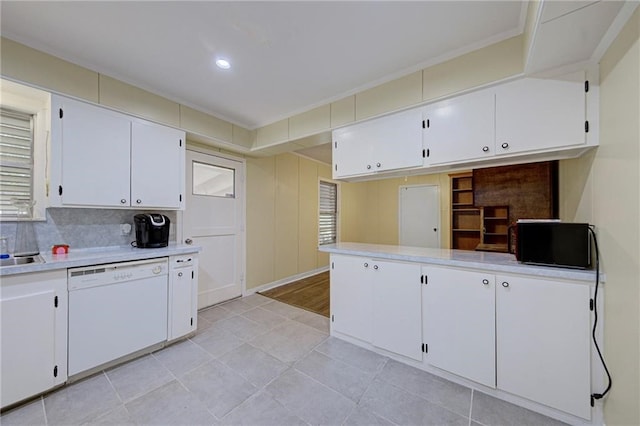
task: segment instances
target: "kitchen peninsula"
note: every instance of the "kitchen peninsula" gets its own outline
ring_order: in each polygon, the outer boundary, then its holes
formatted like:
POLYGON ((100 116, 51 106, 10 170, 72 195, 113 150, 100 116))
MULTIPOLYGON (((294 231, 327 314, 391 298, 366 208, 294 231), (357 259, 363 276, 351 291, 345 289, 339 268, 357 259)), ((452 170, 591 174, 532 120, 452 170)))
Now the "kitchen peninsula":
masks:
POLYGON ((590 333, 593 322, 592 300, 596 277, 596 271, 521 264, 511 254, 343 242, 320 247, 320 251, 331 253, 331 334, 413 366, 537 411, 573 422, 591 419, 590 395, 592 387, 600 387, 602 376, 599 362, 594 362, 590 333))

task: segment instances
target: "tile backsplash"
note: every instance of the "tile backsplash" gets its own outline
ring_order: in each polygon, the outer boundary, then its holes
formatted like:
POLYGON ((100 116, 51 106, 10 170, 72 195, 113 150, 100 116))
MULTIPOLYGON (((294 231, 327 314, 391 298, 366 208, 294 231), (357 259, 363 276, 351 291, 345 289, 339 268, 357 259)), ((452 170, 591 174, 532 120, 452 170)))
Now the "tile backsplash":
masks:
MULTIPOLYGON (((32 222, 37 239, 40 252, 47 252, 54 244, 68 244, 71 249, 117 246, 129 245, 135 238, 135 232, 133 220, 135 214, 146 212, 137 210, 101 209, 58 208, 49 208, 46 212, 46 221, 32 222), (125 223, 131 224, 132 229, 128 235, 121 235, 121 225, 125 223)), ((16 222, 4 221, 0 223, 0 235, 7 238, 10 251, 12 251, 15 243, 16 227, 16 222)), ((169 240, 175 242, 176 236, 177 211, 160 211, 154 210, 153 213, 160 213, 166 215, 171 220, 169 240)))

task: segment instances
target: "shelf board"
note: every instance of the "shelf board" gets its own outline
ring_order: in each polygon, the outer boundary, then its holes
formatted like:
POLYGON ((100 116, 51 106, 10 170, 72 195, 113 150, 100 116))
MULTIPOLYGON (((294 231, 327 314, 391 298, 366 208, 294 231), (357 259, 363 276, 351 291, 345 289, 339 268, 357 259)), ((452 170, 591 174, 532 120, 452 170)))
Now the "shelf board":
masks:
POLYGON ((456 188, 452 189, 452 192, 473 192, 473 189, 469 188, 456 188))
POLYGON ((455 208, 451 211, 454 213, 463 212, 471 212, 479 214, 479 210, 474 208, 455 208))
POLYGON ((480 232, 480 229, 452 229, 453 232, 480 232))
POLYGON ((485 232, 484 235, 487 236, 508 236, 508 234, 506 233, 489 233, 485 232))
POLYGON ((508 220, 508 218, 506 217, 486 217, 485 215, 484 219, 489 220, 508 220))

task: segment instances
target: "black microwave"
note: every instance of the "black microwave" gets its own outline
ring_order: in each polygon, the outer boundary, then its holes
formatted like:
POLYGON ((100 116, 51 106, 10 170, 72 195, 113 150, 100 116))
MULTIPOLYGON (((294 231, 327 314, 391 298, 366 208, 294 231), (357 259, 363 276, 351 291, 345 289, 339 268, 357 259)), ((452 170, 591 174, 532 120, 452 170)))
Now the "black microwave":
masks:
POLYGON ((563 267, 587 269, 591 267, 591 246, 589 232, 589 224, 583 223, 571 223, 558 221, 530 220, 519 220, 516 224, 516 259, 522 263, 563 267))

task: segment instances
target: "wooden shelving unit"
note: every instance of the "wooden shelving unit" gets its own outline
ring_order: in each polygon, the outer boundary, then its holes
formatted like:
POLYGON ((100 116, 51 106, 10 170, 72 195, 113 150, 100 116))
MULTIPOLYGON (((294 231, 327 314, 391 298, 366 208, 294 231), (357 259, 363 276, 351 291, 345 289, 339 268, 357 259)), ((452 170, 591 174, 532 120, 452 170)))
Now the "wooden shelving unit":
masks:
POLYGON ((451 184, 451 248, 455 249, 474 250, 481 241, 481 213, 480 209, 474 206, 473 192, 473 180, 472 173, 450 174, 451 184))
POLYGON ((509 206, 488 206, 486 207, 480 207, 480 218, 482 225, 480 237, 480 242, 475 249, 482 251, 508 252, 508 237, 509 215, 509 206))

